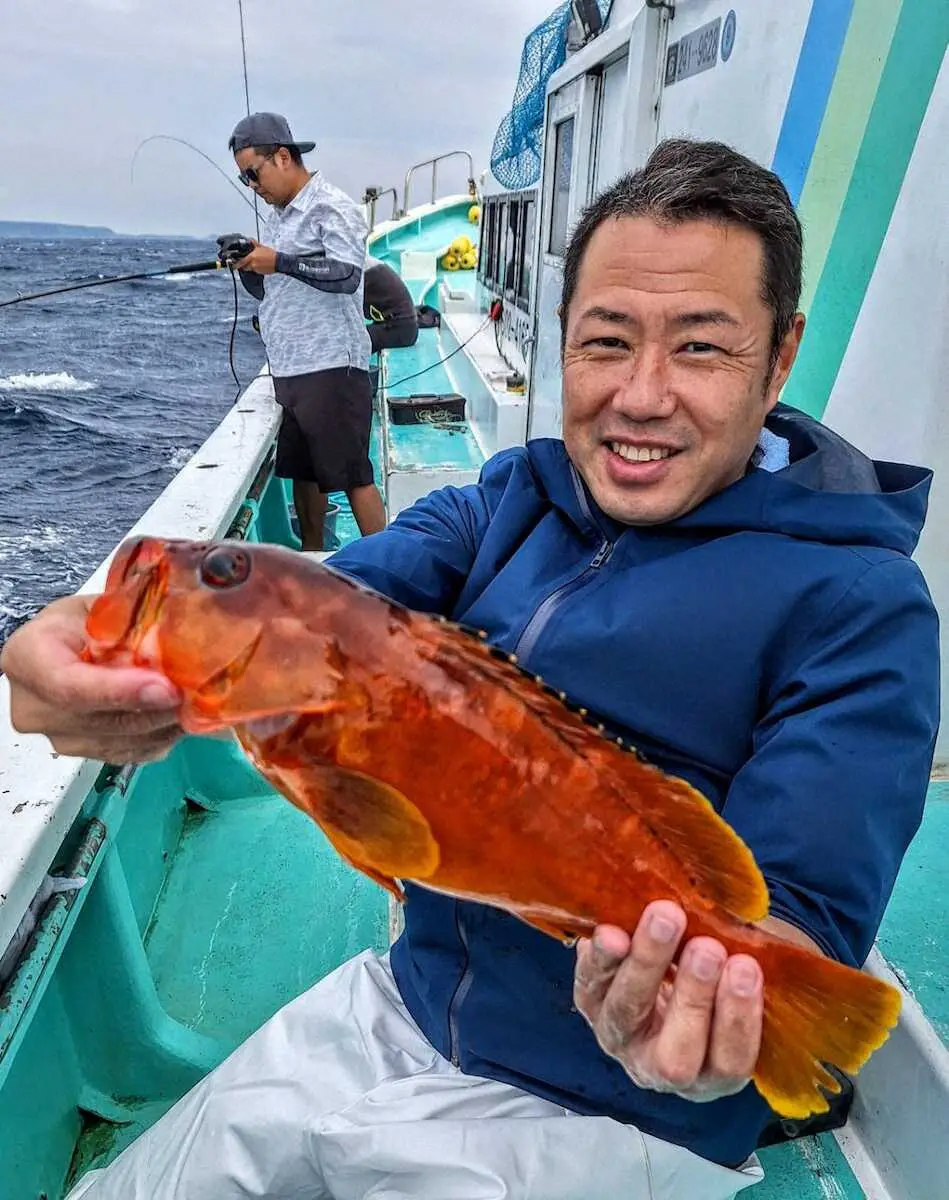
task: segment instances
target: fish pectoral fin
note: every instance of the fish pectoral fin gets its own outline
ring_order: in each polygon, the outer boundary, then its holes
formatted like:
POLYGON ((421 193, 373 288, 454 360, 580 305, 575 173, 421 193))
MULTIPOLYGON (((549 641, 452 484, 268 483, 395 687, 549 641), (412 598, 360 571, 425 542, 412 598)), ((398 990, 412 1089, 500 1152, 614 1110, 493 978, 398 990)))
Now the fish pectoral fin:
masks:
POLYGON ((440 861, 440 851, 428 821, 420 810, 399 791, 383 782, 360 773, 338 768, 319 770, 319 792, 310 799, 310 810, 340 855, 401 898, 401 891, 394 883, 394 879, 424 879, 435 873, 440 861))
POLYGON ((581 932, 577 928, 585 923, 579 921, 575 923, 568 921, 562 924, 553 918, 548 916, 539 917, 527 912, 521 912, 516 914, 528 924, 542 932, 558 940, 568 947, 574 945, 579 937, 592 932, 592 923, 581 932))
POLYGON ((750 849, 700 792, 683 780, 666 775, 630 754, 620 757, 612 753, 603 756, 602 770, 614 775, 624 796, 629 798, 630 806, 654 834, 670 849, 686 870, 695 886, 714 902, 738 918, 752 923, 767 917, 770 893, 750 849))
POLYGON ((339 842, 335 834, 323 826, 323 832, 336 851, 350 866, 364 874, 392 894, 401 905, 406 901, 405 893, 397 880, 392 877, 384 875, 365 862, 354 859, 339 842))

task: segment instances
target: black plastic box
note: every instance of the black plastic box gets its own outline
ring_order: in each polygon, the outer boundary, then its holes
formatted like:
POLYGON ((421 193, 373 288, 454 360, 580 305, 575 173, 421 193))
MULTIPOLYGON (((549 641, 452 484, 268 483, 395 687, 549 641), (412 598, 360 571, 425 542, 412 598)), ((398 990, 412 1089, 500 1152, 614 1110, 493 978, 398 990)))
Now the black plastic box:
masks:
POLYGON ((455 393, 448 394, 422 394, 405 397, 389 397, 388 402, 391 422, 396 425, 417 424, 435 424, 464 421, 466 400, 463 395, 455 393))

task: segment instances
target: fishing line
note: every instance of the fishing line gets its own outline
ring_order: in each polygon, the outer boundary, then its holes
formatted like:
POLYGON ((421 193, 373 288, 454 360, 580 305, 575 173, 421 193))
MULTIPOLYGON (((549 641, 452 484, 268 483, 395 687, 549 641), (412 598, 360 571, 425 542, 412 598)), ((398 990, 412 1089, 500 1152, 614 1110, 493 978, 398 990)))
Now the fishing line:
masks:
MULTIPOLYGON (((247 65, 245 33, 243 7, 242 0, 238 0, 239 22, 240 28, 243 77, 246 113, 248 117, 251 115, 250 108, 248 76, 247 65)), ((256 233, 258 243, 261 236, 258 197, 255 191, 252 205, 255 213, 256 233)))
POLYGON ((386 384, 387 392, 430 371, 446 362, 468 345, 494 318, 490 314, 481 325, 463 342, 453 351, 443 358, 413 374, 402 378, 391 384, 386 384))
POLYGON ((180 137, 170 135, 156 134, 145 138, 135 149, 130 166, 130 174, 131 182, 134 183, 134 171, 136 159, 140 151, 147 143, 157 140, 166 140, 180 144, 192 150, 205 160, 214 170, 218 172, 240 197, 242 201, 257 212, 256 205, 249 197, 246 191, 242 188, 208 155, 188 140, 180 137))
POLYGON ((232 265, 228 267, 232 279, 233 291, 233 315, 229 340, 228 359, 231 373, 237 386, 237 391, 233 403, 237 403, 243 390, 243 386, 235 368, 234 357, 234 348, 239 312, 237 274, 232 265))

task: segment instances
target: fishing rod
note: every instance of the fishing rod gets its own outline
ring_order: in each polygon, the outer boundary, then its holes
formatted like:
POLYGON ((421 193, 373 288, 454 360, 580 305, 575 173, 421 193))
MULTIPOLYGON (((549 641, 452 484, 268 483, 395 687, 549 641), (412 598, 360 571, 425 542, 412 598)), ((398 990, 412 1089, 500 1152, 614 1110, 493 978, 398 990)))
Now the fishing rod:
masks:
POLYGON ((83 289, 125 282, 151 279, 183 274, 188 274, 221 269, 228 265, 219 259, 210 261, 180 265, 151 271, 134 273, 78 282, 28 294, 19 294, 13 298, 0 301, 0 308, 83 289))
POLYGON ((186 139, 177 136, 161 134, 156 134, 145 138, 138 145, 134 151, 130 165, 130 180, 134 185, 134 173, 136 160, 142 148, 150 142, 158 140, 166 140, 185 146, 203 158, 233 189, 240 196, 241 200, 257 213, 256 203, 250 199, 246 191, 237 185, 233 179, 207 154, 191 142, 186 139))
POLYGON ((237 238, 232 240, 216 259, 197 263, 183 264, 160 269, 82 281, 28 294, 20 294, 13 298, 0 302, 0 308, 88 288, 105 286, 113 284, 224 269, 228 270, 232 278, 234 310, 228 349, 228 358, 230 370, 238 390, 235 399, 239 398, 243 386, 237 373, 234 361, 234 347, 238 316, 237 278, 234 264, 253 250, 253 244, 249 240, 237 238))

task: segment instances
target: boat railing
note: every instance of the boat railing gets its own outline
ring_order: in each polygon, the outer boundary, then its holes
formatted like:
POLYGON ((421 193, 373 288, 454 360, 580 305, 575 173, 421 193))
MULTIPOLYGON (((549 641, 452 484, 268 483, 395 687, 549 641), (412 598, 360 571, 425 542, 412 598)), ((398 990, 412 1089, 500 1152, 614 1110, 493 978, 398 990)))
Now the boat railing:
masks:
POLYGON ((383 190, 373 187, 366 187, 363 202, 367 207, 368 211, 367 215, 370 233, 374 229, 376 221, 376 206, 383 197, 391 194, 392 200, 392 211, 389 219, 395 220, 399 213, 398 206, 398 193, 394 186, 383 190))
POLYGON ((451 158, 462 157, 466 159, 468 166, 468 190, 473 200, 477 197, 477 187, 474 177, 473 157, 469 152, 457 150, 442 154, 415 164, 408 169, 405 177, 402 209, 397 215, 401 217, 407 213, 409 206, 410 189, 413 177, 417 172, 429 167, 431 168, 431 204, 435 204, 438 198, 437 185, 438 168, 440 164, 451 158))

